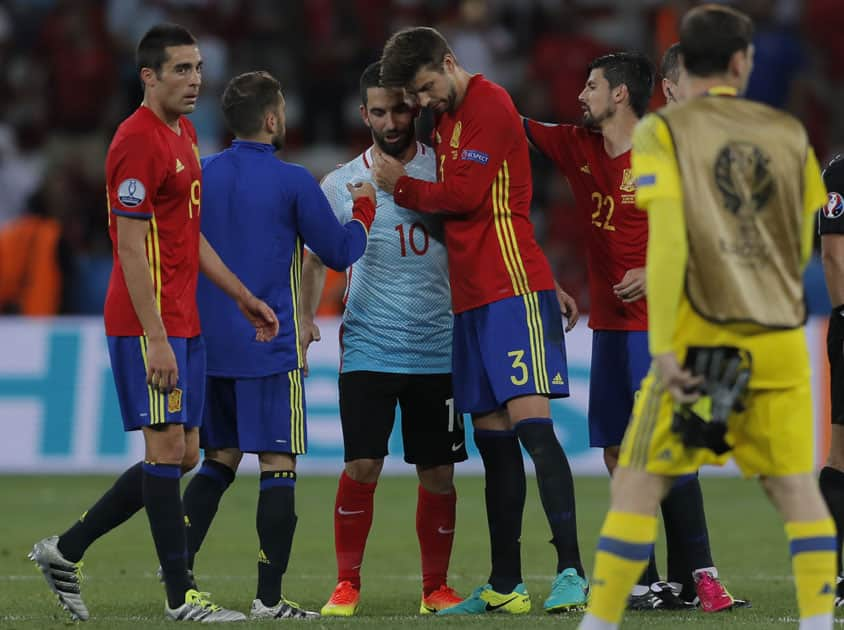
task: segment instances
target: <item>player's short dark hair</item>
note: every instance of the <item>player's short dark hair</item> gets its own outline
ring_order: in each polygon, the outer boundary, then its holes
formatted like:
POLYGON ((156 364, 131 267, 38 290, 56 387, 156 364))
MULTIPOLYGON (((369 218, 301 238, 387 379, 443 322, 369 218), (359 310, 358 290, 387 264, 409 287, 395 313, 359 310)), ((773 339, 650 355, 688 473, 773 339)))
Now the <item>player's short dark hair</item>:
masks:
POLYGON ((654 84, 654 66, 646 55, 636 52, 619 52, 602 56, 595 59, 589 64, 588 70, 602 69, 605 77, 608 81, 611 88, 615 88, 623 84, 627 86, 629 97, 630 106, 638 117, 643 117, 647 110, 654 84))
POLYGON ((383 87, 380 74, 381 72, 381 66, 380 62, 375 62, 366 67, 361 75, 359 84, 361 103, 366 107, 368 103, 368 97, 367 90, 370 88, 378 88, 383 87))
POLYGON ((441 72, 445 54, 455 57, 447 41, 441 33, 431 27, 414 27, 399 31, 390 37, 384 47, 381 59, 381 80, 384 87, 406 87, 421 69, 433 69, 441 72))
POLYGON ((747 15, 736 9, 724 5, 706 4, 690 10, 682 19, 680 30, 680 50, 685 68, 690 74, 700 77, 708 77, 726 72, 734 52, 746 50, 752 42, 754 30, 753 22, 747 15))
POLYGON ((145 33, 138 44, 136 51, 136 67, 139 72, 144 68, 150 68, 158 75, 168 58, 166 47, 196 45, 196 38, 185 28, 175 23, 162 23, 154 26, 145 33))
POLYGON ((231 80, 226 87, 222 96, 221 103, 224 116, 229 129, 238 137, 251 137, 261 131, 263 125, 264 117, 269 109, 278 107, 281 97, 281 87, 279 81, 266 71, 253 71, 238 75, 231 80))
POLYGON ((679 82, 680 68, 680 43, 676 42, 669 47, 664 53, 660 65, 660 72, 661 76, 675 83, 679 82))

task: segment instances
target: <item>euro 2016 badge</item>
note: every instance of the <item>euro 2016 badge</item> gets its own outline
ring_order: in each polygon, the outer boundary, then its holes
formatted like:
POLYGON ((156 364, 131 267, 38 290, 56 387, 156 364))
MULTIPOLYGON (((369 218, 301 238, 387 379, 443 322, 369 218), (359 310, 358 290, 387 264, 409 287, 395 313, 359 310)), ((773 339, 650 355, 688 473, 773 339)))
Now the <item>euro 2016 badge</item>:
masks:
POLYGON ((124 207, 133 208, 138 206, 144 201, 146 194, 144 185, 137 179, 131 178, 122 181, 118 187, 117 194, 117 198, 124 207))
POLYGON ((844 214, 844 199, 840 193, 836 192, 829 192, 827 203, 822 209, 824 217, 828 219, 837 219, 844 214))

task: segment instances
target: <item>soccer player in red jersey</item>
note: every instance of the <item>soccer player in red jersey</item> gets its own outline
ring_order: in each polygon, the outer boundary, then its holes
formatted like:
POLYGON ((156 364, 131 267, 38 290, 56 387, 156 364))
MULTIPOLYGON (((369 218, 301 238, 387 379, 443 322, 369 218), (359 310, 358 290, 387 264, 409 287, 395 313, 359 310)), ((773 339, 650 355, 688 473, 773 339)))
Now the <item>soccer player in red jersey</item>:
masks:
POLYGON ((232 298, 255 328, 257 341, 269 341, 278 332, 278 321, 270 307, 253 296, 227 268, 199 232, 201 174, 195 129, 185 115, 194 110, 201 81, 201 57, 194 37, 180 25, 164 24, 150 28, 138 45, 136 62, 144 88, 144 102, 117 130, 107 155, 106 170, 110 233, 115 259, 104 311, 110 358, 125 430, 142 430, 145 442, 145 460, 133 466, 65 533, 38 541, 30 554, 61 603, 74 619, 87 620, 89 613, 79 593, 81 557, 91 543, 145 507, 167 590, 166 615, 173 620, 234 621, 246 619, 242 613, 221 608, 198 590, 186 565, 186 536, 179 482, 182 473, 194 467, 198 460, 198 427, 201 421, 205 381, 205 356, 196 304, 197 277, 200 270, 232 298))
POLYGON ((475 440, 484 462, 492 561, 490 580, 462 602, 437 614, 526 613, 532 603, 522 582, 519 540, 525 496, 525 475, 519 442, 525 447, 534 462, 541 497, 557 552, 557 575, 544 608, 553 613, 584 606, 588 590, 578 550, 573 482, 568 462, 553 429, 548 399, 569 395, 559 298, 565 310, 575 313, 573 301, 556 289, 548 262, 536 242, 529 215, 532 187, 528 148, 519 116, 507 92, 481 75, 472 75, 459 65, 446 40, 435 29, 419 27, 397 32, 386 44, 381 60, 383 85, 404 87, 421 105, 433 109, 437 120, 433 140, 437 158, 438 182, 409 178, 399 160, 376 153, 372 174, 379 187, 393 195, 398 205, 421 212, 443 212, 454 318, 452 365, 455 404, 459 412, 472 413, 475 440))
MULTIPOLYGON (((577 219, 591 223, 587 246, 591 304, 589 324, 593 331, 589 410, 590 446, 603 448, 606 466, 611 475, 617 465, 619 448, 632 411, 634 396, 650 366, 647 331, 648 325, 644 270, 648 235, 647 214, 635 207, 635 187, 631 167, 632 131, 647 109, 654 82, 653 66, 646 56, 636 53, 615 53, 597 58, 589 65, 589 76, 579 97, 584 113, 584 125, 548 125, 524 118, 525 131, 532 144, 555 163, 571 185, 579 210, 577 219)), ((660 580, 653 557, 632 593, 628 605, 632 609, 679 609, 689 605, 678 596, 683 591, 685 601, 699 598, 702 609, 710 612, 733 605, 733 601, 718 580, 712 559, 700 485, 696 474, 678 479, 662 506, 668 544, 668 579, 673 585, 660 580)))

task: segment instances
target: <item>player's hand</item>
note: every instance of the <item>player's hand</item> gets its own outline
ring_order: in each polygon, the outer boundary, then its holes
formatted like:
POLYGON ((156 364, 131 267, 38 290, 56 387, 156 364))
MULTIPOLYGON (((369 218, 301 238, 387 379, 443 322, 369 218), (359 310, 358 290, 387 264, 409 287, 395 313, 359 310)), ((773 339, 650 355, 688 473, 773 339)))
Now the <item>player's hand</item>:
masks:
POLYGON ((178 384, 178 365, 171 345, 166 337, 156 339, 148 339, 147 351, 147 384, 155 390, 167 394, 178 384))
POLYGON ((398 160, 377 150, 373 150, 372 154, 373 158, 372 173, 373 179, 379 188, 393 195, 398 179, 407 174, 403 164, 398 160))
POLYGON ((575 326, 579 318, 579 311, 575 300, 558 285, 556 285, 556 293, 561 313, 566 317, 567 323, 565 330, 567 332, 571 331, 575 326))
POLYGON ((317 324, 311 320, 307 320, 303 319, 300 323, 300 330, 299 339, 303 360, 303 375, 307 377, 309 374, 309 367, 307 358, 307 354, 310 344, 321 340, 321 335, 320 330, 317 324))
POLYGON ((260 342, 267 342, 273 339, 277 335, 279 328, 279 323, 275 313, 264 301, 259 299, 247 291, 237 302, 239 308, 244 315, 255 328, 256 332, 256 340, 260 342))
POLYGON ((357 182, 353 183, 346 183, 346 189, 350 192, 353 202, 362 197, 368 197, 374 206, 376 203, 376 192, 373 186, 368 182, 357 182))
POLYGON ((683 368, 679 363, 676 356, 673 352, 653 356, 653 361, 656 377, 660 385, 669 392, 674 400, 679 403, 690 403, 696 401, 700 394, 697 388, 703 380, 701 376, 694 376, 690 371, 683 368))
POLYGON ((616 296, 623 302, 628 303, 636 301, 646 296, 646 271, 644 267, 640 267, 628 270, 619 283, 613 286, 613 290, 616 296))

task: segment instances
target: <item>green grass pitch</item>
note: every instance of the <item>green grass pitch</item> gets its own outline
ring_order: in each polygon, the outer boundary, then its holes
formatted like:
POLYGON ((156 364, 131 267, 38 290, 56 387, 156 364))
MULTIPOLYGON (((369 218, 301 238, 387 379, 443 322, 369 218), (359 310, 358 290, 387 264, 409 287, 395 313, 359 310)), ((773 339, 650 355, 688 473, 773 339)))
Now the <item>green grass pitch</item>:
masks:
MULTIPOLYGON (((520 617, 491 615, 480 618, 435 618, 418 616, 420 589, 418 545, 415 533, 416 481, 411 477, 383 478, 376 494, 375 518, 364 563, 362 601, 359 615, 350 619, 324 619, 306 622, 270 621, 240 623, 238 628, 265 627, 278 623, 316 628, 495 627, 502 629, 544 627, 575 628, 581 614, 546 616, 541 608, 555 570, 548 528, 531 478, 522 539, 523 569, 526 583, 533 598, 533 613, 520 617)), ((752 599, 753 609, 718 614, 657 612, 628 614, 623 628, 759 628, 796 627, 796 606, 783 526, 755 483, 736 479, 710 478, 703 480, 713 550, 723 578, 734 595, 752 599)), ((43 629, 71 626, 26 555, 35 539, 61 531, 111 484, 112 477, 0 476, 0 509, 4 515, 0 539, 0 628, 43 629)), ((164 594, 154 575, 157 564, 145 516, 141 513, 94 545, 85 558, 84 597, 92 615, 87 628, 173 628, 163 615, 164 594)), ((257 481, 253 475, 244 475, 227 492, 196 566, 200 587, 213 593, 214 599, 225 606, 247 611, 255 592, 257 541, 254 527, 257 481)), ((336 486, 335 477, 302 477, 297 484, 298 529, 290 565, 284 584, 285 596, 317 611, 335 586, 332 513, 336 486)), ((489 566, 482 479, 475 477, 458 477, 458 519, 450 582, 464 595, 485 581, 489 566)), ((580 478, 576 480, 581 547, 587 571, 591 569, 594 548, 609 496, 606 478, 580 478)), ((659 566, 664 567, 664 544, 658 546, 659 566)))

